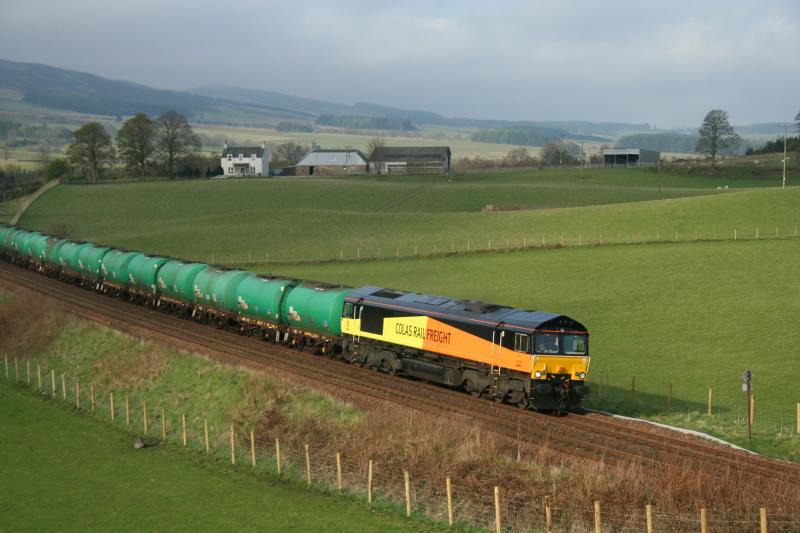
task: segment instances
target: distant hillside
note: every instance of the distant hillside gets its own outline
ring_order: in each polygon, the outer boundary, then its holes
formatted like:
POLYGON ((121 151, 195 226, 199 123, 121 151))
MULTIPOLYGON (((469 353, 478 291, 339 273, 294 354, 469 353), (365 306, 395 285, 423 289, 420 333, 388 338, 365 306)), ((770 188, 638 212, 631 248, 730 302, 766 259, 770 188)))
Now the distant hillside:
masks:
POLYGON ((636 134, 621 137, 615 144, 616 147, 625 148, 640 148, 660 151, 661 152, 694 153, 699 136, 691 134, 671 133, 666 132, 664 133, 636 134))
POLYGON ((589 135, 576 134, 568 132, 562 129, 547 128, 532 126, 507 128, 488 130, 483 130, 476 132, 471 135, 471 140, 479 142, 483 142, 530 146, 542 146, 551 141, 563 139, 592 141, 603 142, 611 142, 608 138, 589 135))
POLYGON ((140 112, 155 115, 168 110, 175 110, 194 120, 203 121, 220 120, 212 117, 243 116, 252 123, 263 123, 269 118, 308 118, 309 115, 281 108, 255 104, 247 105, 231 101, 175 91, 162 90, 126 81, 112 80, 86 73, 61 69, 41 64, 22 63, 0 60, 0 88, 22 94, 24 101, 45 107, 102 115, 130 115, 140 112))

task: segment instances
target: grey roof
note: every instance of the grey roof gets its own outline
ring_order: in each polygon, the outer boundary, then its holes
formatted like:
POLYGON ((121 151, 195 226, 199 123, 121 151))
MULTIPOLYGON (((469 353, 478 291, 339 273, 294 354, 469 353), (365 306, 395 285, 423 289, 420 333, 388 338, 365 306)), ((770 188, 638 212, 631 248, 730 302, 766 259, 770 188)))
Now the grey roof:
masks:
POLYGON ((474 301, 454 300, 449 298, 398 291, 372 286, 365 286, 354 290, 346 297, 346 301, 355 303, 359 302, 385 307, 423 313, 428 316, 437 316, 443 318, 453 318, 489 326, 501 325, 508 327, 526 330, 534 330, 543 325, 547 326, 556 324, 580 331, 586 331, 585 327, 576 321, 562 315, 540 311, 524 310, 474 301))
POLYGON ((224 148, 222 156, 226 158, 229 154, 237 158, 239 154, 244 154, 244 157, 249 157, 254 153, 260 156, 267 150, 262 146, 229 146, 224 148))
POLYGON ((376 162, 416 160, 442 160, 446 157, 450 158, 451 152, 449 146, 441 146, 437 147, 381 147, 374 149, 370 157, 371 161, 376 162))
POLYGON ((310 152, 300 161, 294 166, 334 166, 357 165, 365 165, 369 162, 367 156, 359 150, 322 150, 318 149, 310 152))

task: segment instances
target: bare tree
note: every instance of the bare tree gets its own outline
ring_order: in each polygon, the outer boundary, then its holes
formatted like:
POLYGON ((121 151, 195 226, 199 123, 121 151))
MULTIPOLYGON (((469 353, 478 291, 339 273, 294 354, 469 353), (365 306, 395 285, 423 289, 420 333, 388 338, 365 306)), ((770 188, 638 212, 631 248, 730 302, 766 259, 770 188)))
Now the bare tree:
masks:
POLYGON ((175 111, 168 111, 161 114, 155 121, 156 129, 156 149, 162 158, 169 177, 174 177, 175 163, 181 157, 199 149, 201 144, 199 138, 194 132, 183 115, 175 111))
POLYGON ((384 148, 386 145, 385 140, 382 136, 378 136, 370 139, 366 147, 367 154, 370 158, 372 156, 374 151, 379 148, 384 148))
POLYGON ((797 131, 800 132, 800 111, 795 115, 796 127, 797 131))
POLYGON ((90 182, 96 182, 100 171, 102 167, 113 162, 115 157, 114 149, 111 138, 102 125, 97 122, 91 122, 80 127, 74 133, 74 142, 66 149, 71 165, 89 174, 87 177, 90 182))
POLYGON ((272 151, 269 164, 271 168, 282 168, 294 165, 302 159, 310 150, 307 146, 298 144, 292 141, 277 145, 272 151))
POLYGON ((143 113, 139 113, 125 122, 117 133, 116 139, 120 157, 127 167, 136 170, 140 178, 144 178, 148 164, 155 151, 155 123, 143 113))
POLYGON ((734 149, 741 141, 741 139, 729 122, 728 115, 724 110, 715 109, 708 112, 704 119, 703 123, 698 131, 700 137, 696 147, 697 152, 708 154, 711 158, 711 163, 712 169, 715 169, 716 159, 718 154, 734 149))

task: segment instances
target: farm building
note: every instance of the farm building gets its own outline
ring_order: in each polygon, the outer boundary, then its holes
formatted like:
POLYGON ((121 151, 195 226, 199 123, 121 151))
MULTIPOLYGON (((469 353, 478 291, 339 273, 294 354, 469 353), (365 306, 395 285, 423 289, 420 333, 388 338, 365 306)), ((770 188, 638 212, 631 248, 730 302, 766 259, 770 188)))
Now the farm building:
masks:
POLYGON ((449 175, 451 166, 451 152, 448 146, 442 147, 388 147, 376 148, 371 155, 369 165, 370 173, 380 175, 409 174, 424 174, 449 175))
POLYGON ((604 166, 629 166, 652 165, 658 164, 660 160, 660 152, 652 150, 637 148, 603 148, 604 166))
POLYGON ((269 176, 269 160, 266 142, 259 146, 229 146, 226 140, 221 159, 221 166, 226 177, 269 176))
POLYGON ((323 176, 336 175, 365 175, 368 170, 368 157, 359 150, 346 149, 342 150, 329 150, 317 149, 310 152, 293 167, 293 175, 300 176, 310 176, 319 175, 323 176))

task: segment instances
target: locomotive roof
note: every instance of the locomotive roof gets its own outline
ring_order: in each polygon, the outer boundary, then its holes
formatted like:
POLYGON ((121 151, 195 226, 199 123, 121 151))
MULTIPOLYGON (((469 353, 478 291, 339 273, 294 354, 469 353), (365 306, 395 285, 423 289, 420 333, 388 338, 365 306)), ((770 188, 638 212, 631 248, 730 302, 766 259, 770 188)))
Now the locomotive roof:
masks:
POLYGON ((565 329, 579 331, 587 331, 582 324, 566 316, 542 311, 526 310, 474 301, 452 299, 444 297, 405 292, 373 286, 367 286, 352 290, 345 301, 355 303, 362 299, 366 303, 378 306, 423 313, 427 315, 461 319, 494 327, 498 326, 532 330, 541 329, 565 329))

